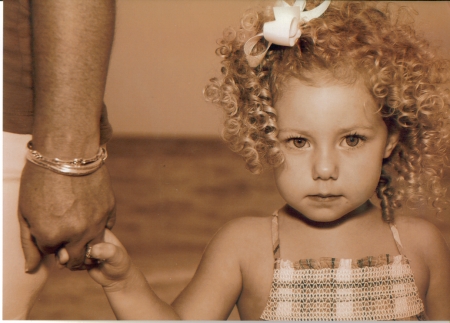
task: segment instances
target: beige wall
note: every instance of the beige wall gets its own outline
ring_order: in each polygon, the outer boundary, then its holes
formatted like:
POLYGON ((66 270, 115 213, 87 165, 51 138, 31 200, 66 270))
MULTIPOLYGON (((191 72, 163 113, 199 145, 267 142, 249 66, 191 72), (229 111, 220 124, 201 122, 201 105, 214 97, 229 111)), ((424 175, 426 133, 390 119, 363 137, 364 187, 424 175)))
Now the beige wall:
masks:
MULTIPOLYGON (((215 55, 216 41, 221 35, 224 28, 228 26, 238 27, 241 13, 259 1, 247 0, 118 0, 116 33, 109 73, 105 99, 116 135, 204 136, 219 136, 221 125, 221 112, 214 106, 203 101, 202 90, 209 78, 219 75, 219 60, 215 55)), ((426 2, 408 2, 420 13, 415 19, 419 27, 429 39, 436 42, 444 53, 450 53, 450 1, 426 2)))

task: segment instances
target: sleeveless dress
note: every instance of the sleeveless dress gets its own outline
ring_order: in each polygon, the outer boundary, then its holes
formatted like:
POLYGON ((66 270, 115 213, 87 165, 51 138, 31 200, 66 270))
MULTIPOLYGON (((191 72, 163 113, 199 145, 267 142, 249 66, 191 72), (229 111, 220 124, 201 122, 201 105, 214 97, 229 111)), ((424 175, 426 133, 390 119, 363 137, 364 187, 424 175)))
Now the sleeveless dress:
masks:
POLYGON ((375 257, 367 257, 355 261, 351 259, 321 258, 316 260, 310 259, 303 259, 294 263, 280 258, 280 249, 278 225, 278 212, 274 213, 272 221, 272 230, 273 250, 275 259, 273 280, 268 302, 260 318, 261 320, 306 321, 324 320, 328 321, 345 320, 426 320, 423 303, 419 296, 418 290, 407 258, 403 253, 401 241, 395 225, 391 224, 391 230, 400 255, 392 256, 388 254, 375 257))

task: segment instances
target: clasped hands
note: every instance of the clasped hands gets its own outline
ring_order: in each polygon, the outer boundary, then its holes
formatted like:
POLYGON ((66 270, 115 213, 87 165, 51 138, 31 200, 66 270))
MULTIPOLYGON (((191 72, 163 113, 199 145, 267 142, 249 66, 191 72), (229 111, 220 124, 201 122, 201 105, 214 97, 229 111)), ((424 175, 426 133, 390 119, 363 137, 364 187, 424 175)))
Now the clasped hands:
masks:
POLYGON ((98 171, 89 175, 76 177, 61 175, 29 163, 27 163, 22 173, 19 200, 19 217, 22 246, 25 256, 27 272, 33 272, 38 269, 43 255, 54 254, 64 248, 64 259, 59 263, 64 263, 66 267, 72 270, 90 269, 91 260, 85 260, 86 246, 103 241, 105 228, 111 229, 115 221, 115 201, 108 172, 105 166, 101 167, 98 171))

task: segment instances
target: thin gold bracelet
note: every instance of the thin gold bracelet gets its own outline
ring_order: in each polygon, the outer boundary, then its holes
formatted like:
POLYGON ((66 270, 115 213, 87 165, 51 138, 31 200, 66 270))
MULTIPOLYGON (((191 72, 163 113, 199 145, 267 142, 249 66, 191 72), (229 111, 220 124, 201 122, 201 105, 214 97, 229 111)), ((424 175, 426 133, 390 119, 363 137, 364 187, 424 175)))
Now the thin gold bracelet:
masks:
POLYGON ((28 151, 26 156, 28 161, 34 164, 60 174, 70 176, 81 176, 93 173, 99 169, 103 164, 107 157, 107 152, 105 147, 100 147, 96 156, 87 159, 79 158, 71 160, 61 160, 57 158, 46 158, 37 151, 33 149, 32 141, 29 141, 27 145, 28 151))

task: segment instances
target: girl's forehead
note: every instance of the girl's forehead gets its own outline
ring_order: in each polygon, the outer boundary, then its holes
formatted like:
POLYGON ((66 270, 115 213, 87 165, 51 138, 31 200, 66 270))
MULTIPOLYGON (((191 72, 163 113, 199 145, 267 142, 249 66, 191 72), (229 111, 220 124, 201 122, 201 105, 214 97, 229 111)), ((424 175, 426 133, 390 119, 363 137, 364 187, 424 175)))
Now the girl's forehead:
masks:
POLYGON ((312 128, 316 127, 339 128, 363 127, 369 128, 382 122, 382 118, 377 108, 375 101, 363 83, 359 81, 353 84, 325 83, 321 85, 308 85, 301 81, 292 78, 285 87, 283 93, 275 104, 278 114, 278 123, 280 127, 288 126, 291 127, 298 126, 312 128))
POLYGON ((281 91, 278 101, 293 100, 304 101, 318 104, 331 101, 336 105, 343 103, 354 103, 358 106, 376 105, 375 100, 365 85, 363 79, 358 79, 353 82, 342 82, 338 80, 321 78, 321 79, 314 80, 314 82, 305 81, 294 78, 289 78, 286 82, 281 91), (365 104, 357 104, 362 102, 365 104))
POLYGON ((354 86, 359 87, 365 87, 365 76, 363 73, 359 72, 352 68, 346 68, 345 73, 341 73, 339 78, 330 71, 326 70, 303 70, 295 72, 292 71, 286 74, 282 75, 283 73, 274 78, 275 82, 273 89, 275 89, 274 94, 275 102, 283 96, 286 91, 290 91, 298 82, 306 86, 315 87, 342 86, 346 86, 350 87, 354 86))

